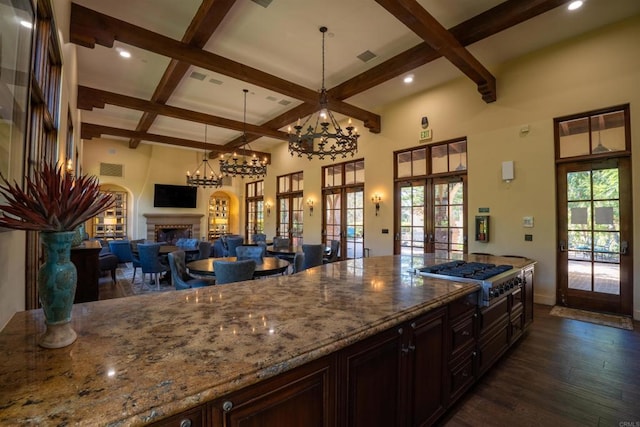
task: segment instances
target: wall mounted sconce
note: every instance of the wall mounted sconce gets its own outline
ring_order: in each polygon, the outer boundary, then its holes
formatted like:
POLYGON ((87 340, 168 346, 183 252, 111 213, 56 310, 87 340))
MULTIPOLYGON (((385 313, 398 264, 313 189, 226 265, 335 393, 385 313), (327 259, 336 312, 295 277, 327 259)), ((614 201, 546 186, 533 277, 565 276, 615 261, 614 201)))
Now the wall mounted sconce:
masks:
POLYGON ((381 196, 377 194, 374 194, 371 198, 372 203, 376 204, 375 205, 375 215, 378 216, 380 208, 380 204, 382 200, 381 196))
POLYGON ((313 211, 314 201, 310 198, 308 199, 307 200, 307 204, 309 207, 310 216, 313 216, 313 211))
POLYGON ((271 210, 271 205, 268 201, 267 203, 266 201, 265 206, 267 216, 270 216, 271 210))
POLYGON ((68 159, 66 165, 66 173, 72 175, 73 175, 73 164, 72 159, 68 159))

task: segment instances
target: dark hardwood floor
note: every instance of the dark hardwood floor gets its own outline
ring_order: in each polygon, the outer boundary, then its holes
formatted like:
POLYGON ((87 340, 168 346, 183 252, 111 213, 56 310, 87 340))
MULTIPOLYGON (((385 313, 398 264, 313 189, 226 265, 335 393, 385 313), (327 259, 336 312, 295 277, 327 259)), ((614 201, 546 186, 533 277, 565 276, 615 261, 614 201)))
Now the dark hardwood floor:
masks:
POLYGON ((561 318, 549 315, 550 306, 535 305, 534 322, 527 335, 498 362, 445 416, 439 424, 447 427, 468 426, 594 426, 640 427, 640 322, 634 322, 635 331, 630 331, 561 318))

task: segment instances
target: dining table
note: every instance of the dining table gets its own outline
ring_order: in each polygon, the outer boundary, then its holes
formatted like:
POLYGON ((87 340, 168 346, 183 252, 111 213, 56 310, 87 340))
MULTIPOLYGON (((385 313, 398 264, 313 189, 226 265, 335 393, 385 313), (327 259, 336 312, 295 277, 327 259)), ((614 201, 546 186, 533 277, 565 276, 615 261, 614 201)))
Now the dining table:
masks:
POLYGON ((301 245, 288 245, 290 246, 279 247, 275 247, 267 248, 267 253, 271 255, 278 256, 293 257, 297 253, 302 253, 303 251, 301 245))
MULTIPOLYGON (((284 273, 288 269, 290 262, 286 260, 275 257, 263 257, 261 260, 256 259, 256 267, 254 273, 254 277, 260 277, 284 273)), ((190 262, 185 265, 190 274, 210 276, 215 276, 214 261, 237 261, 238 257, 219 257, 215 258, 206 258, 190 262)))

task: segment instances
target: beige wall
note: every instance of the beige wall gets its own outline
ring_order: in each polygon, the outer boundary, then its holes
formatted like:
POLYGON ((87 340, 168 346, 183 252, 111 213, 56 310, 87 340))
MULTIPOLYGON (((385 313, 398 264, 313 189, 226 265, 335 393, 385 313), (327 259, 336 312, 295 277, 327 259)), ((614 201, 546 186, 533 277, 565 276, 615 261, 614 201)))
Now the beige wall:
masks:
MULTIPOLYGON (((435 142, 461 137, 468 138, 469 220, 471 224, 480 207, 489 207, 491 219, 490 243, 479 243, 470 238, 468 251, 524 255, 538 261, 535 301, 546 304, 555 304, 555 251, 556 247, 555 180, 553 118, 626 103, 631 103, 633 151, 640 153, 640 106, 640 56, 628 54, 636 51, 635 42, 640 39, 640 17, 535 53, 492 69, 498 83, 498 102, 484 104, 474 85, 465 77, 385 107, 382 113, 382 134, 376 135, 362 131, 357 158, 365 158, 365 195, 367 202, 375 192, 383 196, 380 215, 376 217, 373 205, 368 201, 365 212, 365 246, 371 248, 371 256, 391 254, 393 250, 392 234, 381 234, 381 228, 393 229, 393 150, 418 146, 421 116, 428 116, 435 142), (508 160, 515 161, 515 178, 510 184, 501 181, 501 163, 508 160), (522 228, 523 216, 534 216, 534 228, 522 228), (524 241, 524 233, 533 234, 533 242, 524 241), (529 132, 520 132, 527 125, 529 132)), ((273 155, 274 164, 265 183, 266 200, 275 200, 275 175, 304 169, 305 200, 310 196, 318 200, 321 186, 320 166, 331 163, 291 158, 283 143, 273 155)), ((309 216, 305 212, 305 240, 320 240, 321 215, 309 216)), ((640 318, 640 255, 634 257, 634 318, 640 318)), ((267 235, 274 235, 276 218, 273 213, 266 221, 267 235)), ((640 188, 638 164, 635 160, 633 188, 640 188)), ((634 241, 640 242, 640 223, 635 219, 634 241)), ((639 202, 637 197, 634 201, 634 212, 638 212, 639 202)))
MULTIPOLYGON (((640 109, 640 56, 628 54, 637 50, 635 44, 640 38, 640 16, 623 23, 535 53, 515 61, 491 69, 498 81, 498 102, 485 105, 472 82, 462 78, 386 107, 381 111, 383 132, 377 136, 361 129, 360 148, 356 158, 365 158, 365 195, 367 202, 373 193, 381 194, 383 199, 379 216, 375 216, 374 206, 369 201, 365 207, 365 246, 371 248, 371 256, 390 254, 393 250, 392 234, 381 234, 382 227, 393 231, 393 151, 418 145, 421 117, 428 115, 435 142, 467 136, 469 152, 469 222, 481 207, 489 207, 491 217, 491 240, 486 245, 470 240, 469 251, 522 254, 538 261, 535 301, 547 304, 555 303, 555 206, 553 118, 560 116, 626 103, 631 103, 633 150, 639 154, 640 109), (509 185, 500 180, 501 161, 514 160, 516 177, 509 185), (534 216, 535 228, 525 230, 521 224, 523 216, 534 216), (524 232, 533 234, 533 242, 524 242, 524 232), (529 125, 529 132, 524 136, 519 130, 529 125)), ((132 151, 125 141, 85 141, 83 152, 85 172, 97 174, 99 161, 124 164, 125 178, 109 179, 101 176, 101 182, 120 185, 130 191, 132 211, 130 237, 144 237, 144 213, 177 210, 152 208, 153 183, 183 184, 185 171, 195 168, 197 152, 145 144, 132 151)), ((274 236, 276 224, 275 207, 276 175, 304 170, 304 200, 311 196, 320 207, 321 166, 332 162, 292 158, 283 143, 274 150, 268 176, 265 180, 265 200, 272 203, 272 214, 264 219, 267 235, 274 236)), ((0 260, 0 327, 21 306, 24 290, 24 257, 0 260)), ((305 242, 320 242, 321 215, 318 208, 311 217, 305 207, 305 242)), ((14 248, 22 249, 24 241, 18 232, 0 233, 0 251, 17 253, 14 248)), ((640 256, 634 256, 634 317, 640 320, 640 256)), ((245 180, 235 179, 232 186, 223 188, 236 202, 242 198, 245 180)), ((213 190, 198 191, 198 211, 206 215, 206 201, 213 190)), ((243 230, 244 206, 236 205, 238 222, 236 232, 243 230)), ((640 173, 637 160, 633 165, 634 188, 640 188, 640 173)), ((634 241, 640 243, 640 224, 635 220, 634 241)), ((638 212, 640 202, 637 197, 634 201, 634 212, 638 212)))

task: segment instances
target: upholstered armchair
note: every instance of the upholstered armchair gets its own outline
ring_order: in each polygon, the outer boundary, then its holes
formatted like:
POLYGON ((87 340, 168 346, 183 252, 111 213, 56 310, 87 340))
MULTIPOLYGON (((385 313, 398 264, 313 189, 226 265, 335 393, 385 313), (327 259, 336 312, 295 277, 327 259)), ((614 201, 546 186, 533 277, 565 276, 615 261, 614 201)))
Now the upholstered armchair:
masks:
POLYGON ((338 240, 331 240, 330 243, 330 250, 328 255, 323 258, 323 263, 329 263, 337 261, 340 248, 340 241, 338 240))
POLYGON ((178 250, 180 251, 175 251, 168 254, 168 260, 171 273, 172 282, 176 289, 180 290, 192 288, 196 288, 214 285, 215 279, 197 278, 189 275, 186 268, 185 255, 184 251, 178 250))
POLYGON ((205 259, 210 257, 211 252, 212 248, 212 244, 210 242, 206 241, 199 241, 198 246, 199 251, 198 255, 198 259, 205 259))
POLYGON ((262 233, 256 233, 252 235, 252 242, 255 243, 265 242, 266 244, 266 234, 262 233))
POLYGON ((118 257, 118 261, 120 264, 127 263, 132 261, 132 253, 129 240, 112 240, 108 242, 111 253, 118 257))
POLYGON ((226 239, 227 251, 227 255, 225 256, 236 256, 236 248, 241 245, 242 245, 244 240, 243 237, 239 236, 233 236, 231 237, 227 237, 226 239))
POLYGON ((213 261, 216 282, 218 285, 223 284, 248 280, 252 280, 256 265, 256 261, 253 259, 246 259, 248 260, 226 261, 221 260, 217 261, 213 261))
POLYGON ((253 259, 257 260, 257 262, 261 263, 264 256, 264 248, 261 246, 249 246, 241 245, 236 248, 236 254, 238 260, 247 259, 253 259))
POLYGON ((303 270, 313 267, 318 266, 323 264, 324 245, 320 244, 303 244, 302 248, 304 255, 303 270))
POLYGON ((300 272, 304 270, 303 266, 304 262, 304 253, 299 252, 294 255, 293 264, 292 270, 293 274, 300 272))

